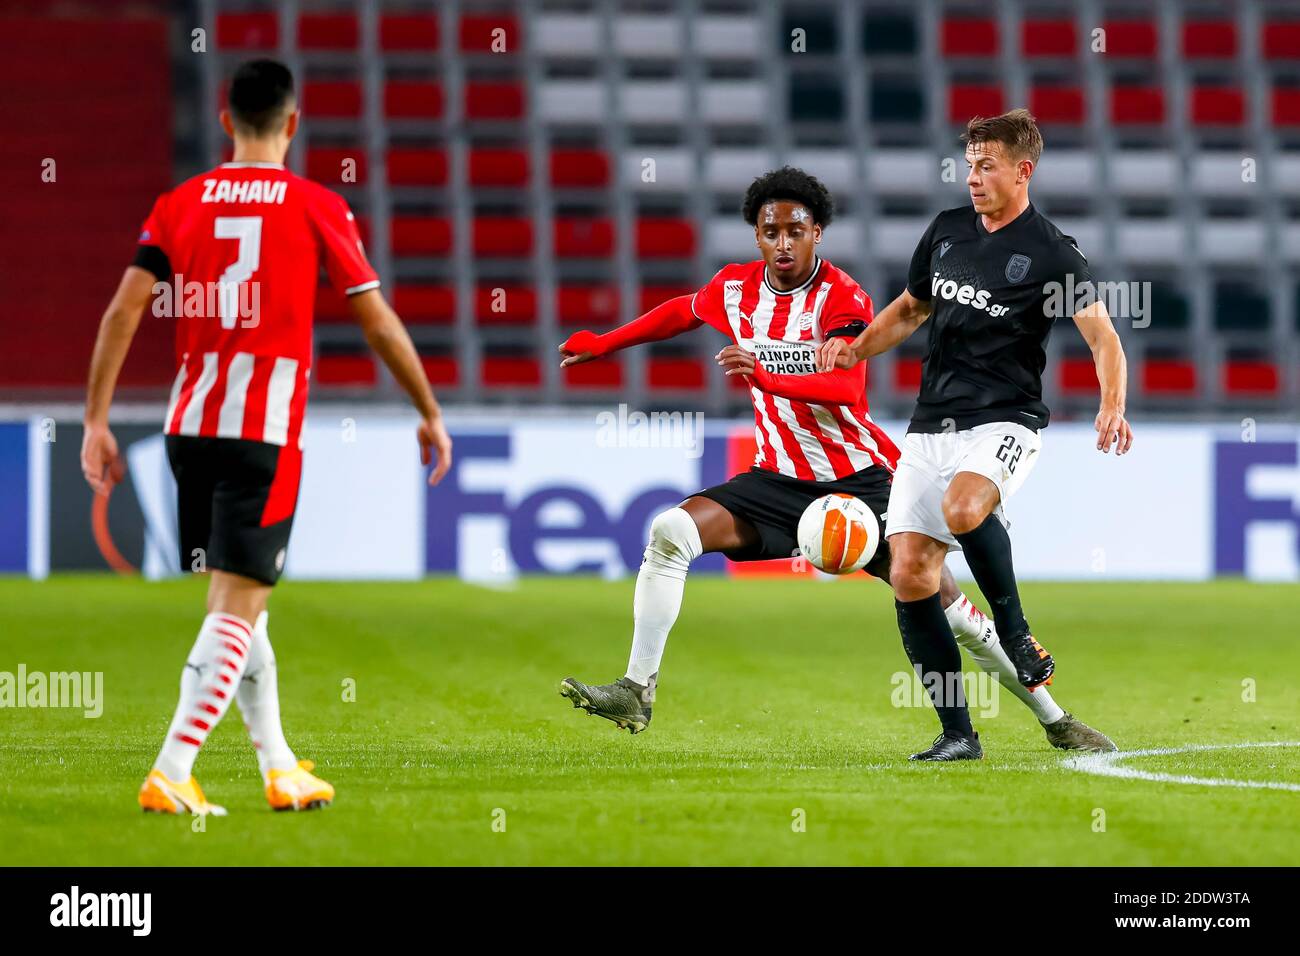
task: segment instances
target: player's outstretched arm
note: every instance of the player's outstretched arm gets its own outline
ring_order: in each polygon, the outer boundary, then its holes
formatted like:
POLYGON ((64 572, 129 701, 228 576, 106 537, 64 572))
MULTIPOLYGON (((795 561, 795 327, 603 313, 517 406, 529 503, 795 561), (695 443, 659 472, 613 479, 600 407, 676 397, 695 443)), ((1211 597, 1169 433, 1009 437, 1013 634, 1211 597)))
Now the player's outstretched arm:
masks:
POLYGON ((930 315, 932 303, 918 299, 905 289, 901 294, 879 313, 863 332, 850 342, 838 337, 826 340, 818 349, 817 366, 820 371, 828 372, 835 368, 851 368, 858 362, 892 349, 908 338, 930 315))
POLYGON ((1080 310, 1073 318, 1090 349, 1094 358, 1101 396, 1100 409, 1094 424, 1098 434, 1096 447, 1105 454, 1114 443, 1117 456, 1125 454, 1132 447, 1133 437, 1131 428, 1125 417, 1127 378, 1126 359, 1121 342, 1103 302, 1097 301, 1080 310))
POLYGON ((85 478, 96 493, 107 494, 124 475, 124 466, 120 458, 116 441, 108 425, 108 416, 117 379, 157 280, 151 272, 134 265, 126 269, 114 295, 101 320, 92 356, 88 380, 81 462, 85 478))
POLYGON ((561 368, 587 362, 618 350, 651 342, 664 340, 698 327, 703 322, 695 316, 691 306, 693 295, 685 295, 670 299, 629 323, 604 334, 597 334, 587 330, 577 331, 558 347, 562 357, 561 368))
POLYGON ((452 443, 445 426, 440 407, 434 395, 409 334, 397 315, 376 288, 349 296, 349 303, 370 347, 381 359, 410 398, 422 418, 417 434, 423 464, 435 463, 428 482, 434 486, 444 477, 452 463, 452 443))

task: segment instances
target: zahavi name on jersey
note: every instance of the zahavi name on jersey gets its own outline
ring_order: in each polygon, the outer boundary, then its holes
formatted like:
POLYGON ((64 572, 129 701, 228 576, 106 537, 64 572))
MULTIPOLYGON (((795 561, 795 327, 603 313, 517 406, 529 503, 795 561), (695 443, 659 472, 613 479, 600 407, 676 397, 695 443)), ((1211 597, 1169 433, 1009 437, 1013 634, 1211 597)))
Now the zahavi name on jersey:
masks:
POLYGON ((204 191, 200 199, 200 203, 264 203, 283 204, 288 184, 286 180, 236 180, 211 178, 204 180, 204 191))
POLYGON ((56 927, 131 927, 134 936, 148 936, 151 931, 151 893, 82 893, 77 885, 73 885, 69 893, 56 893, 51 898, 50 925, 56 927))

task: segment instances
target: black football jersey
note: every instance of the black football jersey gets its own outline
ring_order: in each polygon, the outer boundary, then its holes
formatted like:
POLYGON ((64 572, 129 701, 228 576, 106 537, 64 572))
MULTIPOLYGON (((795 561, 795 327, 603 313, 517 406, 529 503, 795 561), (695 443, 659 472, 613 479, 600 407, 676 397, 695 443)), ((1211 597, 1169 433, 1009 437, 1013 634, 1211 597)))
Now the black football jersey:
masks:
POLYGON ((1046 363, 1046 344, 1055 318, 1072 315, 1094 297, 1091 269, 1071 237, 1065 235, 1030 204, 1013 222, 990 234, 971 205, 939 212, 916 247, 909 270, 908 291, 918 299, 932 303, 920 391, 909 432, 963 430, 994 421, 1015 421, 1035 430, 1046 427, 1050 414, 1042 399, 1041 377, 1046 363))

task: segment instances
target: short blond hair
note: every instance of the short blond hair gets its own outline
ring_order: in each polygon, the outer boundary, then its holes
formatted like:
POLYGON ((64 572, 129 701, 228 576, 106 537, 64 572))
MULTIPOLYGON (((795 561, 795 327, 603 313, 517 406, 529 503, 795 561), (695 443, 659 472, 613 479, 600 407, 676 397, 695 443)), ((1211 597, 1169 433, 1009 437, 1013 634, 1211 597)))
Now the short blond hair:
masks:
POLYGON ((1027 109, 1019 108, 994 117, 974 117, 969 121, 961 138, 964 144, 978 144, 994 142, 1002 145, 1008 156, 1017 161, 1028 159, 1037 165, 1043 149, 1043 139, 1034 117, 1027 109))

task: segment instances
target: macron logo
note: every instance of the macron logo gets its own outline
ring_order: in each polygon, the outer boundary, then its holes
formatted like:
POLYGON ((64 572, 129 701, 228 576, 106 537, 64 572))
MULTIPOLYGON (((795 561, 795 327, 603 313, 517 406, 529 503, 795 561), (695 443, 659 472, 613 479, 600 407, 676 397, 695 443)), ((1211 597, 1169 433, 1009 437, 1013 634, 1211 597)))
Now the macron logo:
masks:
POLYGON ((940 251, 940 258, 944 257, 951 247, 952 243, 949 241, 945 241, 941 244, 940 251))
POLYGON ((81 894, 78 886, 73 885, 69 893, 58 893, 51 897, 50 924, 55 927, 131 927, 134 936, 148 936, 151 931, 151 893, 93 893, 81 894))

